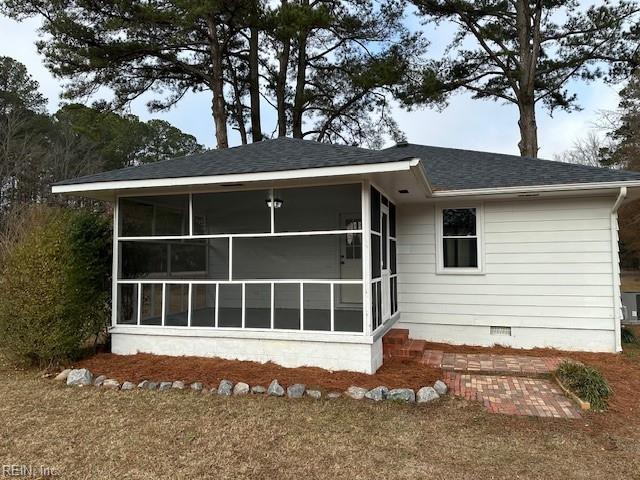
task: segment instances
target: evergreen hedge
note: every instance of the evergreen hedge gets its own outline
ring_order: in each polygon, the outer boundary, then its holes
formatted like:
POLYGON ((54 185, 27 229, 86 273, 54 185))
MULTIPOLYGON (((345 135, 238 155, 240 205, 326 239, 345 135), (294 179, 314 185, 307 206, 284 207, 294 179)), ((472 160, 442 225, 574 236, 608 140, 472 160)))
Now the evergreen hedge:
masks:
POLYGON ((10 216, 0 239, 0 352, 15 364, 49 366, 78 358, 84 348, 103 331, 108 320, 111 270, 111 227, 109 219, 103 215, 87 211, 35 206, 10 216))

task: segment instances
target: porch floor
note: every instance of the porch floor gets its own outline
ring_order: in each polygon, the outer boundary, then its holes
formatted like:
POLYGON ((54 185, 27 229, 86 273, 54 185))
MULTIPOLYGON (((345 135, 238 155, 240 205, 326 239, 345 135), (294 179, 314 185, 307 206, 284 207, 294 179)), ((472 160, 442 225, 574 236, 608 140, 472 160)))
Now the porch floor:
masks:
POLYGON ((449 388, 452 395, 479 402, 490 412, 512 415, 564 418, 580 418, 579 409, 565 396, 561 390, 549 377, 566 357, 483 353, 467 353, 427 349, 427 342, 422 340, 413 340, 408 338, 409 330, 391 329, 383 339, 385 359, 397 358, 410 359, 429 368, 441 369, 444 375, 443 379, 449 388))

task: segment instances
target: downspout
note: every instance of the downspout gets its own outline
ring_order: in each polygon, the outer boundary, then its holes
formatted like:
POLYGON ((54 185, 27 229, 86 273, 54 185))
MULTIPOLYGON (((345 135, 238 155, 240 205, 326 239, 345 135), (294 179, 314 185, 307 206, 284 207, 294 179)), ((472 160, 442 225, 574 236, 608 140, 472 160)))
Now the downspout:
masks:
POLYGON ((616 352, 622 352, 621 337, 621 309, 619 305, 621 293, 620 292, 619 252, 618 241, 618 218, 617 213, 627 194, 627 186, 621 186, 617 198, 612 208, 610 220, 611 234, 611 247, 613 301, 614 334, 615 338, 614 343, 616 352))

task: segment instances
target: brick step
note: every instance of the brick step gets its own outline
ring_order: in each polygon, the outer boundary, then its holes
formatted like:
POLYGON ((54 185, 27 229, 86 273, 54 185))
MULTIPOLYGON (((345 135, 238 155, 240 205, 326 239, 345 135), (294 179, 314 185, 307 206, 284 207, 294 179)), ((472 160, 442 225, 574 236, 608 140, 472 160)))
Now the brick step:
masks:
POLYGON ((383 336, 382 340, 383 344, 388 344, 401 345, 405 343, 408 339, 409 335, 409 329, 391 329, 383 336))

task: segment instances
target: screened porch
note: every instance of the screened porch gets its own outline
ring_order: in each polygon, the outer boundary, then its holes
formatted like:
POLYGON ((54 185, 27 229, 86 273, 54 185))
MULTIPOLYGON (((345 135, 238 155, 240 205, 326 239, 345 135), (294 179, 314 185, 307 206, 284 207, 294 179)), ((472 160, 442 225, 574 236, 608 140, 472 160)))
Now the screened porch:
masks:
POLYGON ((395 205, 367 182, 334 185, 208 192, 119 196, 115 212, 114 323, 120 325, 174 329, 280 331, 371 335, 397 312, 395 205))

